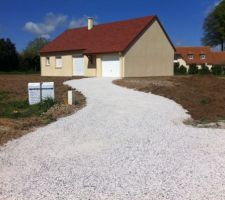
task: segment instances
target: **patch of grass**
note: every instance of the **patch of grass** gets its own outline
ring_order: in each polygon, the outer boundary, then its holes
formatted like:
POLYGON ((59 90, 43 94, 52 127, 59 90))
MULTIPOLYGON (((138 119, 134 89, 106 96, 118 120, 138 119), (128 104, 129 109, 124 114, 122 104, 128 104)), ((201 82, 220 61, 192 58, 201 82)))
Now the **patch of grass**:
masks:
POLYGON ((201 99, 200 102, 202 105, 205 105, 210 103, 210 99, 208 98, 203 98, 205 99, 201 99))
POLYGON ((0 94, 0 117, 6 118, 10 118, 15 119, 28 117, 35 116, 39 116, 43 113, 47 111, 50 107, 52 107, 55 103, 53 99, 47 99, 38 104, 33 105, 29 105, 28 101, 26 100, 15 100, 13 101, 8 99, 9 94, 1 91, 0 94))
POLYGON ((82 108, 86 104, 86 100, 84 96, 79 91, 75 91, 76 95, 77 104, 73 106, 66 105, 67 101, 67 93, 70 88, 62 82, 74 79, 80 79, 84 77, 42 77, 37 74, 23 74, 19 72, 13 72, 9 73, 5 72, 0 72, 0 145, 1 145, 12 139, 18 138, 26 134, 34 128, 48 124, 56 120, 61 117, 67 116, 82 108), (55 88, 55 100, 57 103, 53 106, 53 101, 47 100, 37 105, 30 106, 27 101, 28 95, 27 88, 27 84, 30 82, 54 82, 55 88))

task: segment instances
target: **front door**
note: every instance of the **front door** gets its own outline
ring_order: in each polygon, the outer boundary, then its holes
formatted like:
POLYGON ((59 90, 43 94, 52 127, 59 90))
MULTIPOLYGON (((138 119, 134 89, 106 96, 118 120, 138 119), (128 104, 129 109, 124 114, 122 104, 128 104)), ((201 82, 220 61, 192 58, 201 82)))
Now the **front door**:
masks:
POLYGON ((73 57, 73 75, 76 76, 84 76, 84 57, 81 55, 77 55, 73 57))

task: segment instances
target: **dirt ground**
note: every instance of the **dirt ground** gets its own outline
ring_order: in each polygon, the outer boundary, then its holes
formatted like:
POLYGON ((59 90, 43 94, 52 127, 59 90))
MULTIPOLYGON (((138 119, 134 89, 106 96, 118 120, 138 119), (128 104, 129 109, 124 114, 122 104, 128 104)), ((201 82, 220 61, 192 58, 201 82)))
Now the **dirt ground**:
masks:
POLYGON ((179 104, 183 106, 183 108, 187 110, 194 120, 200 123, 205 123, 214 122, 225 119, 225 77, 219 77, 211 75, 203 76, 198 75, 194 76, 185 76, 163 77, 135 78, 127 78, 119 80, 114 81, 115 84, 126 87, 135 89, 139 91, 150 92, 154 94, 163 96, 173 100, 179 104))
POLYGON ((43 82, 45 81, 50 82, 54 82, 55 86, 55 96, 57 103, 48 111, 41 116, 37 117, 36 116, 27 118, 14 119, 4 118, 0 118, 0 145, 1 145, 12 139, 17 138, 27 133, 35 128, 35 127, 42 126, 56 120, 56 119, 70 114, 82 108, 86 104, 86 100, 84 96, 78 91, 75 92, 76 98, 76 105, 66 105, 67 99, 67 92, 70 87, 63 85, 64 81, 72 79, 78 79, 83 77, 42 77, 39 75, 33 75, 27 74, 29 75, 0 75, 0 91, 4 91, 10 94, 8 100, 26 100, 28 97, 27 86, 28 82, 43 82))

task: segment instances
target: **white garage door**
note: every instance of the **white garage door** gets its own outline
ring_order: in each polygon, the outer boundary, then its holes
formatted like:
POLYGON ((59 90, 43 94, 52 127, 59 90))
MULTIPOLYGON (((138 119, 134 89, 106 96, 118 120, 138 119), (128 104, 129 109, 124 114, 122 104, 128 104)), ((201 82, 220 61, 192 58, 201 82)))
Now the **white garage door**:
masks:
POLYGON ((83 76, 84 74, 84 57, 81 55, 77 55, 73 57, 73 75, 76 76, 83 76))
POLYGON ((105 77, 121 77, 120 63, 119 56, 113 55, 109 55, 111 56, 103 56, 102 63, 102 76, 105 77))

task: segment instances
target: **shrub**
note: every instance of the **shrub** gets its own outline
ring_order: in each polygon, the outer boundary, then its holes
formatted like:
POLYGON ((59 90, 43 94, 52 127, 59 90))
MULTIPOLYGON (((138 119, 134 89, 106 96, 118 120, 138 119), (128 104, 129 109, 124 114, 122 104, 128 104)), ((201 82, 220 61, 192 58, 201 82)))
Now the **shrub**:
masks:
POLYGON ((201 99, 200 102, 200 103, 204 105, 209 104, 211 100, 208 98, 203 98, 205 99, 201 99))
POLYGON ((191 64, 189 67, 188 74, 198 74, 198 68, 195 64, 191 64))
POLYGON ((179 67, 179 73, 182 74, 186 74, 187 72, 187 68, 182 65, 179 67))
POLYGON ((42 112, 45 112, 55 104, 55 103, 54 99, 50 98, 46 98, 48 99, 45 99, 38 104, 40 110, 42 110, 42 112))
POLYGON ((179 63, 174 63, 174 74, 179 74, 179 65, 180 67, 179 63))
POLYGON ((217 75, 222 75, 224 70, 223 71, 223 67, 220 65, 216 65, 211 68, 212 74, 217 75))
POLYGON ((205 64, 201 65, 201 68, 199 70, 199 74, 203 74, 201 75, 206 74, 210 74, 211 73, 208 67, 209 66, 207 66, 205 64))
POLYGON ((181 66, 177 68, 175 74, 179 75, 183 75, 187 73, 187 68, 182 65, 181 66))

